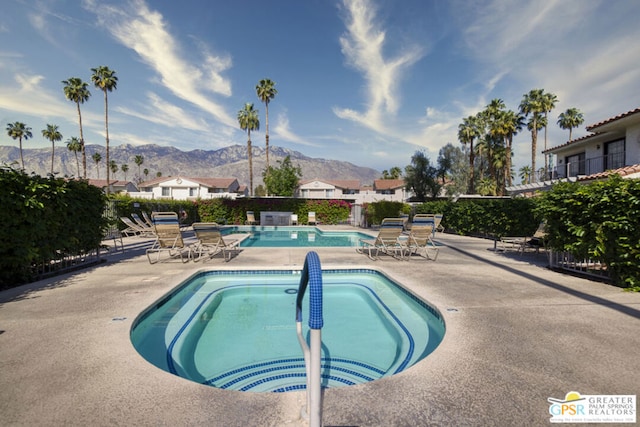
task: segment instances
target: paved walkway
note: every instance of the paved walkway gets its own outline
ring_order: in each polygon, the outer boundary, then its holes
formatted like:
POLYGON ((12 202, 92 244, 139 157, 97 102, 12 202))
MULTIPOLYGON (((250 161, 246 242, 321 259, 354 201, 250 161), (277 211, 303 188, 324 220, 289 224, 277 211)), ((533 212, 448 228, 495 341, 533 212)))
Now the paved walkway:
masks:
MULTIPOLYGON (((436 240, 442 245, 437 262, 415 260, 401 262, 387 257, 375 262, 349 248, 317 248, 323 267, 377 267, 441 310, 448 329, 443 342, 429 357, 401 374, 362 385, 324 391, 323 419, 326 426, 517 426, 547 425, 550 416, 548 397, 562 399, 570 390, 585 394, 640 394, 638 358, 640 351, 640 293, 628 293, 612 286, 544 269, 544 255, 492 252, 493 242, 481 239, 439 234, 436 240)), ((0 424, 7 426, 113 426, 163 425, 172 426, 306 426, 299 414, 306 398, 303 392, 275 394, 226 391, 193 383, 163 372, 143 360, 132 347, 128 334, 136 315, 177 284, 200 268, 302 267, 306 249, 245 249, 227 264, 218 259, 196 264, 171 261, 150 265, 143 254, 149 240, 126 238, 126 253, 106 256, 107 263, 0 293, 0 424)))

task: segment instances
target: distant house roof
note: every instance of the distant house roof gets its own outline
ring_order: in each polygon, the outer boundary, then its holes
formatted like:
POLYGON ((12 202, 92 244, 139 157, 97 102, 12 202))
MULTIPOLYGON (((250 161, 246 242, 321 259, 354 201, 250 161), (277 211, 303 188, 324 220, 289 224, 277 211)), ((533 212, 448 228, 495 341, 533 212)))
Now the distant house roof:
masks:
POLYGON ((379 179, 374 181, 374 189, 379 190, 387 190, 400 188, 405 186, 405 181, 402 179, 379 179))
POLYGON ((636 108, 625 113, 620 114, 616 116, 586 127, 587 131, 593 132, 597 129, 609 124, 613 122, 621 120, 633 115, 640 113, 640 108, 636 108))
POLYGON ((304 180, 300 181, 299 184, 301 186, 317 181, 332 185, 337 188, 346 189, 360 189, 360 180, 333 180, 314 178, 316 179, 304 180))
MULTIPOLYGON (((109 185, 113 188, 130 188, 132 187, 137 189, 136 185, 130 181, 114 180, 110 180, 109 185)), ((88 182, 92 185, 103 189, 107 187, 107 179, 89 179, 88 182)))
POLYGON ((216 188, 227 189, 238 179, 234 178, 213 178, 191 177, 160 177, 152 180, 146 181, 139 184, 140 187, 152 187, 162 183, 180 178, 191 181, 209 188, 216 188))
POLYGON ((584 181, 600 179, 605 178, 612 175, 619 175, 626 178, 636 178, 640 177, 640 164, 634 164, 636 165, 625 166, 617 169, 609 170, 594 174, 583 176, 578 177, 578 181, 584 181))

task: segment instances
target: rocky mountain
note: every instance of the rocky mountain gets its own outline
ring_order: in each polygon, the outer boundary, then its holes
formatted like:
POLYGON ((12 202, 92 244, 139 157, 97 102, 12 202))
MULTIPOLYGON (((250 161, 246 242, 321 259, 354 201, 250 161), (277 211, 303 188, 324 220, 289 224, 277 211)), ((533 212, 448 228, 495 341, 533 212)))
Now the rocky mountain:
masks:
MULTIPOLYGON (((126 175, 120 169, 115 175, 115 179, 137 182, 139 177, 143 180, 155 178, 158 171, 164 176, 219 177, 236 177, 241 184, 249 184, 248 160, 246 146, 236 145, 216 150, 202 150, 182 151, 173 147, 154 145, 135 146, 126 144, 110 148, 110 159, 115 161, 118 166, 127 164, 129 169, 126 175), (144 159, 139 171, 133 159, 140 154, 144 159), (146 177, 143 173, 145 168, 150 172, 146 177)), ((303 175, 302 179, 360 180, 363 185, 371 184, 382 175, 374 169, 355 165, 348 162, 309 157, 299 152, 271 145, 269 159, 272 166, 277 166, 276 162, 290 155, 293 165, 300 165, 303 175)), ((82 155, 78 152, 77 161, 74 153, 63 146, 56 146, 54 158, 54 172, 59 176, 82 176, 82 155)), ((45 177, 51 170, 51 148, 31 149, 23 148, 25 170, 45 177)), ((87 178, 106 179, 105 161, 106 155, 104 145, 87 145, 87 178), (103 157, 98 165, 93 161, 92 155, 97 152, 103 157)), ((252 147, 254 186, 262 184, 262 173, 266 166, 266 155, 264 147, 252 147)), ((20 154, 18 146, 0 146, 0 164, 10 164, 14 162, 20 167, 20 154)))

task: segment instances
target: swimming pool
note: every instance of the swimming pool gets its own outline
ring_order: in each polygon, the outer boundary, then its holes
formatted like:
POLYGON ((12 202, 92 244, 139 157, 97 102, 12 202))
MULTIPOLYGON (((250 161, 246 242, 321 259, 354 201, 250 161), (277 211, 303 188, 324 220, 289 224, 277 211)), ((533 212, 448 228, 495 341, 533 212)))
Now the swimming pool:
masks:
POLYGON ((300 226, 230 226, 223 228, 222 235, 245 234, 249 233, 249 237, 241 241, 240 246, 243 247, 354 247, 359 246, 359 239, 372 239, 370 235, 354 231, 323 231, 316 227, 300 226))
MULTIPOLYGON (((168 372, 196 382, 224 389, 260 392, 270 391, 279 392, 306 389, 305 367, 295 328, 295 306, 301 270, 222 270, 197 273, 142 313, 132 326, 131 339, 135 348, 147 361, 168 372)), ((377 270, 368 269, 322 270, 324 325, 322 332, 322 387, 340 387, 371 381, 397 373, 413 365, 435 350, 443 338, 445 330, 444 322, 438 310, 415 296, 377 270)), ((308 312, 308 298, 303 299, 303 311, 308 312)), ((310 332, 305 324, 303 332, 305 336, 310 332)))

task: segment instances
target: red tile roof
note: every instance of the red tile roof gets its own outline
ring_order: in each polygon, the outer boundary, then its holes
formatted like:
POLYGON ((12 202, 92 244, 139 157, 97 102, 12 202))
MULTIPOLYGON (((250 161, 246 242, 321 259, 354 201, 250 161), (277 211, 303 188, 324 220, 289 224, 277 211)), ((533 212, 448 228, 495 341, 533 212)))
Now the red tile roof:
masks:
POLYGON ((614 117, 607 119, 603 121, 586 127, 587 131, 593 131, 593 129, 597 128, 606 124, 613 122, 640 112, 640 108, 636 108, 636 109, 628 111, 628 112, 620 114, 614 117))
POLYGON ((380 179, 374 181, 374 188, 377 190, 384 190, 400 188, 405 186, 405 181, 402 179, 380 179))
POLYGON ((617 174, 622 177, 636 173, 640 173, 640 164, 634 164, 636 165, 625 166, 619 169, 609 170, 602 172, 578 178, 579 181, 584 181, 600 179, 608 177, 608 176, 617 174))

